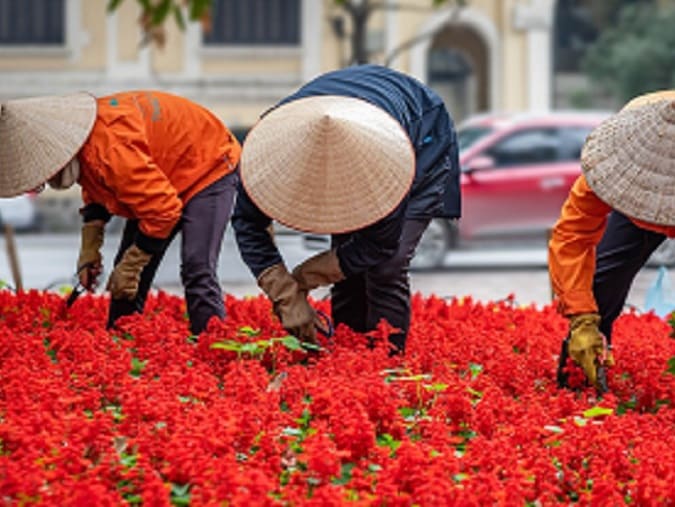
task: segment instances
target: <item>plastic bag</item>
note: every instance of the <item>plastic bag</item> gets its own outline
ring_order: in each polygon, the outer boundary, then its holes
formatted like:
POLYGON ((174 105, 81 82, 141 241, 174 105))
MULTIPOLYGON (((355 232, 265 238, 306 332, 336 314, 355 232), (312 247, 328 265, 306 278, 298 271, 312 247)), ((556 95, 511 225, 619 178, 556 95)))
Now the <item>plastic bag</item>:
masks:
POLYGON ((662 318, 668 316, 671 312, 675 311, 675 294, 672 290, 668 273, 667 267, 661 266, 655 279, 646 292, 645 303, 645 311, 653 310, 655 314, 662 318))

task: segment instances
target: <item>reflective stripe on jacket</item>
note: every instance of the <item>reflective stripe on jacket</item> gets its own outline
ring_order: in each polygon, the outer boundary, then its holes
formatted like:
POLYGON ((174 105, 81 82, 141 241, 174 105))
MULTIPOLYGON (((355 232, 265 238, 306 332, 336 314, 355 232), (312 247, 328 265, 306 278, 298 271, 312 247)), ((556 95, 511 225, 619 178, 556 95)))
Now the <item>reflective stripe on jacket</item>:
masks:
POLYGON ((91 134, 79 154, 81 168, 80 182, 85 205, 100 205, 112 214, 139 220, 139 231, 151 238, 167 238, 180 218, 184 204, 198 192, 235 169, 241 152, 240 144, 216 116, 204 108, 181 97, 156 91, 136 91, 121 93, 97 99, 97 119, 91 134))
MULTIPOLYGON (((592 288, 596 264, 596 248, 602 237, 606 227, 608 214, 612 211, 611 207, 601 200, 591 189, 582 174, 575 182, 566 201, 563 205, 560 218, 554 226, 549 244, 549 253, 548 262, 551 281, 560 313, 568 315, 598 311, 592 288)), ((675 227, 654 225, 631 218, 638 227, 665 234, 669 237, 675 237, 675 227)))

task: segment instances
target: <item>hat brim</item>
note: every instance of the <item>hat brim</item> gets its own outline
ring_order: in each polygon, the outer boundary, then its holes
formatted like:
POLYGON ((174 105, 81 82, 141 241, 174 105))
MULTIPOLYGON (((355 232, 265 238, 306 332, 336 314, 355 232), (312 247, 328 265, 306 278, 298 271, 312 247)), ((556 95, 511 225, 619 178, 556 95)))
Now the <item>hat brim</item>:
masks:
POLYGON ((12 197, 29 191, 43 184, 65 166, 79 151, 89 136, 96 120, 97 105, 94 97, 87 93, 78 93, 65 96, 50 96, 12 100, 2 104, 0 114, 0 197, 12 197))
POLYGON ((647 101, 624 109, 604 122, 591 133, 584 146, 581 157, 582 170, 589 185, 599 198, 615 209, 631 217, 653 224, 675 226, 675 186, 672 181, 675 174, 675 101, 667 100, 647 101))
POLYGON ((263 117, 250 131, 243 145, 240 169, 242 183, 253 202, 268 216, 288 227, 301 231, 323 234, 345 233, 364 228, 391 213, 402 201, 409 191, 415 175, 415 153, 409 138, 400 123, 383 110, 361 99, 338 96, 316 96, 296 100, 276 108, 263 117))

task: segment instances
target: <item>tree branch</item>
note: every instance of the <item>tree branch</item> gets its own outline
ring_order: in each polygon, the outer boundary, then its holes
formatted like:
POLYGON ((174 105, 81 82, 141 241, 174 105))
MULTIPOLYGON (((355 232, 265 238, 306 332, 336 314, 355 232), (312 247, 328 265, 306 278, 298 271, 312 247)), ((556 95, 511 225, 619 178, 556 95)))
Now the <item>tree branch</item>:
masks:
POLYGON ((438 33, 449 25, 457 21, 462 7, 461 3, 455 6, 455 8, 449 20, 436 28, 423 33, 404 42, 392 50, 385 58, 383 64, 388 67, 393 62, 395 58, 408 49, 409 49, 418 43, 428 38, 434 37, 438 33))

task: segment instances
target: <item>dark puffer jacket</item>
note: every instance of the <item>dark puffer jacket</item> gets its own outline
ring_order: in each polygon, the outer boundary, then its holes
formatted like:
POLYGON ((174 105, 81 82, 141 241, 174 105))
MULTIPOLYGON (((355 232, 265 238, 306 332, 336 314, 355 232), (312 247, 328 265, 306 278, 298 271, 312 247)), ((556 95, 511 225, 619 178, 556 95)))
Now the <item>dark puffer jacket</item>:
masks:
MULTIPOLYGON (((458 150, 454 124, 441 99, 433 90, 412 77, 385 67, 374 65, 361 65, 338 70, 321 75, 278 103, 273 109, 291 101, 311 96, 334 95, 359 98, 378 106, 400 122, 410 139, 416 153, 416 174, 409 194, 397 209, 378 222, 355 233, 349 243, 340 247, 338 255, 342 269, 347 276, 366 270, 393 255, 398 243, 403 222, 407 218, 421 218, 438 217, 459 218, 461 206, 460 196, 458 150)), ((271 221, 253 204, 241 184, 232 221, 242 258, 256 277, 266 268, 283 260, 265 230, 271 221)))

